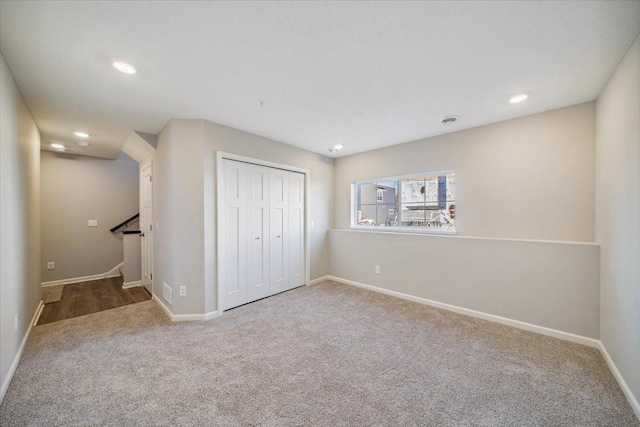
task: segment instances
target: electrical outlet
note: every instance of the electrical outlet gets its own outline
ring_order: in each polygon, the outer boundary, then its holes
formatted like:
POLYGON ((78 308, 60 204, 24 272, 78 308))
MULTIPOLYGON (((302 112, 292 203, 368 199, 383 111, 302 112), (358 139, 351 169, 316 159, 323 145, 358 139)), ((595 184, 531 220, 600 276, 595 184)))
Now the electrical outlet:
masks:
POLYGON ((380 274, 380 266, 375 266, 375 274, 380 274))
POLYGON ((158 220, 156 223, 156 231, 159 231, 160 229, 160 223, 158 220))
POLYGON ((187 287, 185 286, 180 286, 179 289, 179 295, 182 296, 186 296, 187 292, 187 287))
POLYGON ((310 225, 312 229, 315 227, 314 221, 312 219, 310 225))
POLYGON ((88 226, 91 227, 97 227, 98 225, 98 220, 88 220, 88 226))
POLYGON ((14 321, 14 331, 17 331, 18 329, 18 314, 15 314, 14 321))
POLYGON ((47 262, 47 270, 53 270, 55 267, 55 263, 53 262, 47 262))

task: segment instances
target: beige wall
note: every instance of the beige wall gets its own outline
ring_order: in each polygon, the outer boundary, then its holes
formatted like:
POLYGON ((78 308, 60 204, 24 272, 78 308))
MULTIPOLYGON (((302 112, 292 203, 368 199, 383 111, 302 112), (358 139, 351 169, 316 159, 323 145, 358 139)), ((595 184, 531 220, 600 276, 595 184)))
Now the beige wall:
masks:
POLYGON ((331 230, 331 272, 333 276, 397 292, 595 339, 599 337, 599 247, 594 244, 580 244, 405 234, 391 234, 344 230, 331 230), (380 266, 380 274, 375 274, 375 265, 380 266))
POLYGON ((141 245, 142 239, 137 233, 135 234, 128 234, 123 236, 124 254, 124 261, 123 282, 128 283, 139 282, 141 279, 141 269, 142 265, 141 254, 141 245))
POLYGON ((164 304, 170 306, 174 314, 199 314, 204 313, 204 301, 203 258, 204 236, 200 233, 204 219, 203 198, 203 143, 203 120, 171 120, 158 136, 157 152, 142 163, 153 162, 153 214, 156 227, 153 233, 154 261, 153 293, 162 299, 164 282, 174 290, 173 304, 163 300, 164 304), (178 300, 177 290, 180 285, 188 285, 187 296, 178 300))
POLYGON ((162 283, 165 282, 174 289, 173 314, 198 314, 214 311, 217 307, 216 232, 215 202, 216 178, 216 152, 221 151, 288 165, 309 169, 311 174, 311 218, 316 226, 311 232, 311 279, 329 274, 329 255, 328 236, 333 208, 333 160, 325 157, 258 136, 203 120, 173 120, 159 135, 157 152, 154 158, 154 214, 161 225, 154 235, 155 261, 154 291, 158 296, 162 295, 162 283), (188 289, 186 298, 177 296, 177 287, 185 284, 188 289))
POLYGON ((594 242, 594 187, 595 103, 584 104, 466 130, 341 158, 336 160, 335 188, 336 198, 335 223, 338 228, 348 228, 350 219, 350 182, 399 175, 454 169, 456 173, 456 215, 458 235, 469 236, 594 242))
POLYGON ((42 258, 41 273, 43 282, 87 276, 105 273, 123 261, 123 238, 121 234, 114 236, 109 230, 138 212, 138 164, 124 155, 120 160, 109 160, 48 152, 42 151, 41 186, 42 214, 41 218, 42 238, 42 258), (98 227, 87 227, 90 219, 98 219, 98 227), (50 261, 55 262, 55 270, 47 270, 45 264, 50 261))
MULTIPOLYGON (((634 43, 597 100, 596 179, 596 240, 601 246, 601 340, 635 397, 636 401, 640 400, 640 36, 634 43)), ((635 406, 636 413, 640 418, 640 406, 635 406)))
POLYGON ((337 159, 335 164, 336 224, 338 229, 331 232, 331 275, 385 289, 592 338, 599 338, 599 289, 598 246, 592 243, 594 238, 595 106, 592 102, 337 159), (456 170, 456 213, 458 236, 406 235, 397 233, 350 231, 350 186, 353 181, 450 169, 456 170), (381 266, 381 275, 374 274, 376 264, 381 266), (578 243, 539 242, 542 241, 574 241, 578 243))
POLYGON ((16 85, 4 58, 0 54, 0 321, 0 401, 4 395, 8 382, 10 369, 40 301, 40 135, 35 123, 16 85), (18 328, 14 331, 14 319, 17 314, 18 328))

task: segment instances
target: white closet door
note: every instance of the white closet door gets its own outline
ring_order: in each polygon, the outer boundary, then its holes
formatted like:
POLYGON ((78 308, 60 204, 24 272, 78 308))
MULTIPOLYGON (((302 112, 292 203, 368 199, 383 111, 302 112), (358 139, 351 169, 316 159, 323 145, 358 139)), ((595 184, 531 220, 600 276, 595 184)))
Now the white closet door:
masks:
POLYGON ((224 309, 232 308, 247 302, 247 284, 246 275, 247 244, 246 207, 247 203, 246 186, 247 164, 224 159, 223 164, 223 198, 224 208, 222 212, 223 229, 219 231, 222 239, 224 255, 222 269, 223 303, 224 309))
POLYGON ((305 284, 305 256, 304 233, 304 203, 305 177, 303 173, 289 172, 289 211, 288 215, 289 223, 288 243, 289 247, 288 252, 289 260, 288 264, 289 270, 288 276, 289 280, 288 288, 293 288, 305 284))
POLYGON ((269 214, 270 200, 269 196, 270 168, 251 164, 247 164, 247 259, 246 263, 247 275, 247 303, 270 295, 269 260, 269 214))
POLYGON ((277 169, 270 169, 270 294, 273 294, 285 291, 289 289, 288 242, 288 215, 289 211, 288 207, 289 191, 289 172, 277 169))

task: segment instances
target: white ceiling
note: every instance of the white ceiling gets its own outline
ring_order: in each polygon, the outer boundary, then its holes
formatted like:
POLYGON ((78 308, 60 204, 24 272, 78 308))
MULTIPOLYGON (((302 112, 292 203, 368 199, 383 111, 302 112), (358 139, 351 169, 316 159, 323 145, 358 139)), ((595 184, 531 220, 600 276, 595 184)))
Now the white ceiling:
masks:
POLYGON ((171 118, 203 118, 330 156, 327 148, 339 142, 346 147, 337 155, 345 155, 594 100, 640 30, 640 1, 526 2, 241 2, 2 2, 0 6, 0 48, 41 131, 44 145, 56 140, 72 145, 75 153, 115 159, 131 130, 157 134, 171 118), (140 70, 134 77, 118 73, 110 65, 115 58, 129 62, 140 70), (71 132, 83 129, 91 134, 91 147, 79 148, 71 132), (522 104, 508 105, 510 95, 529 90, 532 96, 522 104), (461 116, 458 124, 443 126, 440 120, 449 113, 461 116))

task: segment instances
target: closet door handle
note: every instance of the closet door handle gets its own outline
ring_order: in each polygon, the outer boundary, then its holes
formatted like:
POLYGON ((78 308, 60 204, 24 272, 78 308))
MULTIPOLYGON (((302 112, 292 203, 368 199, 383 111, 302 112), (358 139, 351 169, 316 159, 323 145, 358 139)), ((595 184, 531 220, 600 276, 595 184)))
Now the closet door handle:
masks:
POLYGON ((256 237, 255 240, 260 240, 260 237, 256 237))
POLYGON ((277 236, 276 238, 281 238, 281 236, 277 236))

